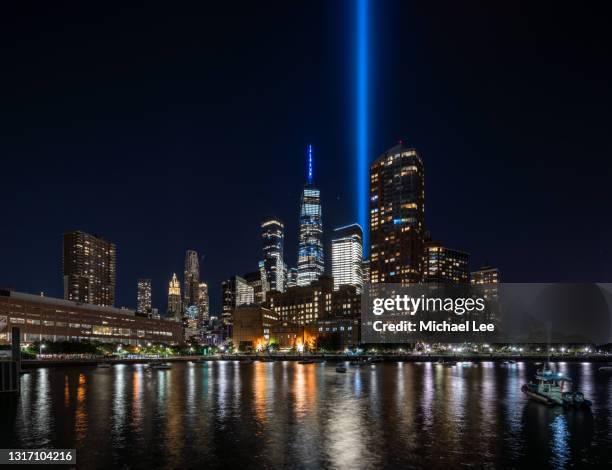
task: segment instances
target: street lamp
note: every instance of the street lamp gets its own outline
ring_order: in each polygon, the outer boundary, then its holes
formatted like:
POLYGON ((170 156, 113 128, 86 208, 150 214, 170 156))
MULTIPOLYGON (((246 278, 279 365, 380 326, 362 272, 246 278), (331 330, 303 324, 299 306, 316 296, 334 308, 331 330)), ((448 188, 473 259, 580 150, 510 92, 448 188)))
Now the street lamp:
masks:
POLYGON ((42 350, 47 346, 41 342, 39 346, 39 356, 42 355, 42 350))

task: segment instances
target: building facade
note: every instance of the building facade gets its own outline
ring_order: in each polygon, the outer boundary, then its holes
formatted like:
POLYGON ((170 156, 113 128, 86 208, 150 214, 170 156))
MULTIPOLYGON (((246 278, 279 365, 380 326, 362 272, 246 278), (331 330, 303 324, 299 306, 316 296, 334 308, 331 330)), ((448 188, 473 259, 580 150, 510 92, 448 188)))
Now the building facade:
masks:
POLYGON ((138 279, 137 284, 137 307, 136 312, 140 315, 148 315, 152 313, 152 292, 151 279, 138 279))
POLYGON ((370 167, 370 283, 399 283, 403 284, 420 282, 423 276, 425 193, 424 186, 424 168, 422 159, 415 149, 406 147, 402 142, 381 155, 370 167))
POLYGON ((14 325, 20 328, 22 342, 27 343, 39 341, 72 341, 76 342, 89 341, 109 342, 134 345, 150 343, 174 345, 182 343, 182 326, 175 322, 137 316, 134 310, 105 307, 65 300, 4 290, 0 290, 0 344, 10 342, 10 330, 14 325))
POLYGON ((199 323, 198 327, 201 333, 207 325, 209 321, 210 315, 209 300, 208 285, 204 282, 200 282, 199 287, 199 299, 198 303, 199 315, 199 323))
POLYGON ((114 306, 115 300, 116 272, 116 246, 98 236, 89 234, 82 231, 76 231, 63 234, 63 265, 64 299, 78 302, 110 307, 114 306))
POLYGON ((180 283, 177 278, 176 274, 174 273, 169 283, 168 294, 167 317, 179 322, 182 320, 182 301, 180 283))
POLYGON ((197 306, 200 297, 199 295, 200 273, 199 261, 197 252, 193 250, 189 250, 186 252, 184 273, 183 304, 184 309, 193 305, 197 306))
POLYGON ((469 284, 469 254, 463 251, 447 248, 436 242, 427 242, 425 247, 424 266, 424 281, 429 282, 440 283, 469 284))
POLYGON ((497 284, 501 282, 500 273, 498 268, 487 266, 481 268, 472 272, 471 271, 470 280, 471 285, 482 285, 497 284))
POLYGON ((264 268, 266 276, 268 289, 283 292, 285 289, 285 265, 283 256, 284 250, 284 224, 278 218, 272 217, 268 217, 262 221, 261 226, 263 257, 264 268))
POLYGON ((322 213, 321 205, 320 190, 313 185, 313 171, 312 146, 308 146, 308 174, 307 183, 304 187, 301 198, 300 211, 297 286, 306 286, 315 281, 324 273, 324 259, 322 213))
POLYGON ((254 288, 241 276, 233 276, 229 279, 222 282, 222 322, 225 324, 232 324, 232 314, 235 309, 240 306, 254 304, 255 302, 254 288))
POLYGON ((350 285, 356 288, 358 293, 361 292, 363 285, 362 261, 363 251, 362 245, 363 235, 361 227, 357 224, 347 225, 334 230, 334 237, 332 240, 332 276, 334 280, 334 290, 338 290, 343 285, 350 285))
POLYGON ((232 331, 232 344, 241 351, 262 350, 269 344, 270 338, 270 329, 278 320, 275 312, 259 305, 246 305, 237 307, 232 313, 233 318, 232 331))
POLYGON ((297 272, 298 274, 297 268, 293 267, 288 269, 287 280, 287 287, 296 287, 297 285, 297 272))
POLYGON ((265 302, 266 296, 267 291, 264 286, 266 285, 265 271, 259 271, 252 271, 254 272, 245 273, 243 277, 249 286, 253 287, 254 299, 254 303, 261 304, 265 302))

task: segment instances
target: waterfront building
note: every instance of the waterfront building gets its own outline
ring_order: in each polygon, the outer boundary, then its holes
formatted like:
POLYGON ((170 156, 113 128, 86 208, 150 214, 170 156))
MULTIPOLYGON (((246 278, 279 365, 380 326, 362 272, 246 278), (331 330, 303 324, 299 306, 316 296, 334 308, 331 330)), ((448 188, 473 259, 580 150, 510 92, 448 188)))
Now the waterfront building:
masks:
POLYGON ((285 293, 271 292, 267 300, 267 306, 276 312, 279 320, 302 325, 315 324, 318 319, 331 313, 332 303, 333 281, 331 277, 322 275, 319 279, 306 286, 298 286, 287 289, 285 293))
POLYGON ((116 272, 116 246, 96 235, 91 235, 82 231, 74 231, 63 234, 63 265, 64 299, 78 302, 110 307, 114 306, 115 300, 116 272))
POLYGON ((324 272, 323 230, 320 191, 317 187, 313 185, 313 167, 312 146, 308 145, 308 165, 307 182, 302 192, 300 210, 299 240, 297 286, 306 286, 317 280, 324 272))
POLYGON ((424 247, 424 168, 422 160, 416 149, 407 147, 401 142, 384 153, 370 165, 370 283, 416 283, 422 280, 424 265, 423 261, 424 247))
POLYGON ((174 322, 137 316, 134 310, 100 306, 38 295, 34 295, 5 290, 0 290, 0 344, 7 344, 10 340, 9 333, 14 325, 20 328, 22 343, 28 343, 39 341, 50 341, 54 342, 69 341, 79 342, 88 341, 110 342, 133 345, 151 343, 161 343, 170 345, 179 344, 183 341, 181 324, 174 322))
POLYGON ((168 298, 167 317, 168 317, 180 322, 182 319, 182 305, 180 284, 175 273, 174 272, 172 278, 169 283, 168 294, 168 298))
POLYGON ((469 254, 463 251, 447 248, 436 242, 430 241, 425 244, 424 269, 424 281, 435 283, 448 283, 469 285, 469 254))
POLYGON ((282 292, 285 290, 285 266, 283 258, 284 246, 284 225, 280 219, 273 217, 268 217, 262 221, 261 225, 262 237, 263 259, 267 282, 269 290, 274 290, 282 292))
POLYGON ((232 313, 232 342, 235 347, 242 351, 261 350, 268 346, 270 339, 270 328, 278 319, 274 311, 259 305, 246 305, 236 307, 232 313))
POLYGON ((233 276, 227 280, 222 282, 222 322, 227 325, 232 323, 232 313, 238 306, 245 305, 254 304, 255 297, 254 294, 254 289, 242 276, 233 276))
POLYGON ((361 227, 357 224, 354 224, 334 229, 334 237, 332 240, 332 274, 334 282, 334 290, 338 290, 343 285, 350 285, 356 288, 358 293, 360 293, 363 285, 362 262, 362 242, 363 236, 361 227))
POLYGON ((137 307, 136 312, 140 315, 149 315, 152 311, 152 298, 151 279, 138 279, 137 284, 137 307))
POLYGON ((361 298, 355 286, 345 285, 340 286, 338 290, 334 290, 334 282, 330 276, 321 276, 319 280, 307 286, 299 286, 287 289, 285 293, 271 293, 268 299, 267 306, 275 312, 280 323, 272 327, 273 336, 281 347, 293 347, 290 342, 301 337, 303 331, 307 332, 308 341, 303 340, 302 344, 312 348, 312 341, 322 341, 330 350, 333 343, 339 349, 359 344, 360 334, 361 298))
POLYGON ((314 350, 317 346, 318 335, 315 327, 308 325, 302 325, 285 321, 278 321, 270 327, 270 343, 280 350, 292 350, 303 351, 314 350))

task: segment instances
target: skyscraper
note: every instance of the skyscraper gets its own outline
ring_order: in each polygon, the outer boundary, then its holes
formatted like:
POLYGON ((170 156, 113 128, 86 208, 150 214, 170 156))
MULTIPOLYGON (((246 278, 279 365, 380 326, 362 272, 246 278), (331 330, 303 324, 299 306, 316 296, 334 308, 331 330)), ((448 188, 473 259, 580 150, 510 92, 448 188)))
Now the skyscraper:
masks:
POLYGON ((263 287, 265 286, 263 281, 262 274, 259 270, 254 272, 245 273, 243 277, 249 286, 253 287, 254 293, 254 303, 261 304, 265 302, 266 296, 266 292, 263 287))
POLYGON ((293 287, 297 286, 297 276, 298 272, 297 268, 293 267, 288 269, 287 283, 287 287, 293 287))
POLYGON ((200 286, 198 290, 199 297, 198 302, 198 337, 202 340, 204 337, 204 332, 209 323, 210 317, 210 307, 208 299, 208 285, 204 282, 200 282, 200 286))
POLYGON ((182 321, 182 316, 181 293, 180 284, 175 273, 174 273, 170 282, 169 281, 168 296, 168 301, 167 316, 173 318, 177 321, 182 321))
POLYGON ((283 258, 284 242, 284 224, 278 218, 272 217, 268 217, 262 221, 261 226, 262 233, 263 261, 269 288, 271 290, 275 290, 281 292, 285 291, 285 266, 283 258))
POLYGON ((197 251, 189 250, 186 253, 185 262, 184 279, 183 302, 183 307, 185 309, 193 305, 197 306, 199 298, 200 271, 197 251))
POLYGON ((254 290, 242 276, 233 276, 229 279, 222 282, 222 319, 225 325, 232 323, 232 313, 238 306, 243 305, 253 304, 255 299, 254 290))
POLYGON ((209 300, 208 287, 206 282, 200 282, 199 287, 199 299, 198 303, 200 324, 199 327, 201 331, 205 327, 209 320, 209 300))
POLYGON ((141 315, 147 315, 152 313, 152 302, 151 283, 151 279, 138 279, 137 284, 137 308, 136 312, 141 315))
POLYGON ((371 283, 411 283, 420 282, 423 276, 424 236, 424 168, 422 159, 414 148, 408 148, 401 142, 380 156, 370 167, 370 241, 371 245, 370 262, 370 273, 371 283))
POLYGON ((313 167, 312 146, 308 145, 308 165, 307 182, 302 192, 300 210, 300 223, 297 286, 305 286, 318 279, 324 272, 324 254, 322 236, 323 238, 322 214, 320 196, 320 190, 313 185, 313 167))
POLYGON ((82 231, 75 231, 63 234, 63 261, 64 299, 78 302, 113 307, 115 300, 116 270, 116 246, 95 235, 91 235, 82 231))
POLYGON ((334 237, 332 240, 332 274, 334 281, 334 290, 338 291, 341 285, 350 285, 355 287, 358 293, 360 293, 363 285, 362 261, 362 240, 363 236, 361 227, 357 224, 354 224, 334 229, 334 237))

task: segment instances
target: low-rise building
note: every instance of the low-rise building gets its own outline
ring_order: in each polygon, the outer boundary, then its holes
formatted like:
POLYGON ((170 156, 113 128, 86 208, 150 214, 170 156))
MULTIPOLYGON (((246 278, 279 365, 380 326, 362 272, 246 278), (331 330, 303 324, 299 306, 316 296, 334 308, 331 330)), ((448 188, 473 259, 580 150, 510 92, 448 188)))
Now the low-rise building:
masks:
POLYGON ((65 341, 95 341, 128 344, 162 343, 171 345, 182 343, 182 330, 181 323, 138 316, 134 310, 105 307, 37 295, 26 294, 8 290, 0 290, 0 344, 7 344, 10 340, 9 333, 12 326, 18 326, 21 331, 21 342, 28 343, 39 341, 50 341, 54 342, 65 341))
POLYGON ((264 348, 269 344, 270 338, 270 330, 273 324, 277 322, 278 318, 274 311, 258 305, 246 305, 238 306, 232 313, 233 322, 232 329, 232 342, 235 347, 242 351, 253 350, 260 350, 264 348))

